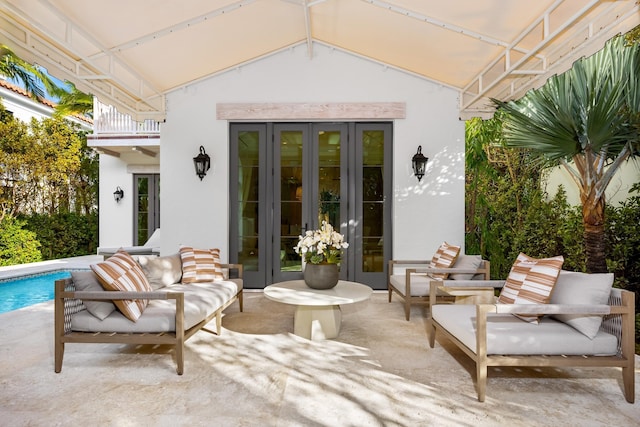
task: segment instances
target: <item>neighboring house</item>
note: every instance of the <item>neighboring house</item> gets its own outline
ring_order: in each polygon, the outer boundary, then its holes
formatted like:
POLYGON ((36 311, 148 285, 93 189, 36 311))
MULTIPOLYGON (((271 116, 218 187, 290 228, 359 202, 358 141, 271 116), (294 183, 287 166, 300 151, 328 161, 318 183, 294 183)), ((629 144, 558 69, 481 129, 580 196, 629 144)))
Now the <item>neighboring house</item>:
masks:
POLYGON ((160 162, 160 126, 157 122, 149 121, 139 123, 132 120, 130 116, 118 112, 115 108, 101 103, 94 97, 94 133, 87 138, 87 145, 96 149, 100 154, 100 238, 99 247, 142 246, 160 225, 159 184, 160 162), (121 188, 124 196, 116 202, 113 194, 121 188))
MULTIPOLYGON (((0 77, 0 97, 6 110, 12 113, 15 118, 27 123, 33 118, 40 120, 44 118, 52 118, 56 104, 49 100, 45 99, 39 102, 29 97, 26 91, 20 87, 0 77)), ((90 118, 79 116, 67 116, 68 120, 79 125, 84 131, 91 131, 93 127, 93 122, 90 118)))

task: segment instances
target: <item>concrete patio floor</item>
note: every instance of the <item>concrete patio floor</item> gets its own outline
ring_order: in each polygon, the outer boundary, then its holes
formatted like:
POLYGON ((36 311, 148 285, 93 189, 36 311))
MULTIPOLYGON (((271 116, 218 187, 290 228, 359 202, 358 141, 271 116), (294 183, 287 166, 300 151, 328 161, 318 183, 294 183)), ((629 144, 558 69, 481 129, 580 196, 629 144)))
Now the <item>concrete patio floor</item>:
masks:
MULTIPOLYGON (((293 335, 293 308, 266 299, 261 292, 246 292, 244 313, 240 313, 236 303, 226 311, 221 337, 201 330, 186 343, 184 376, 176 375, 173 350, 162 346, 67 344, 62 373, 53 373, 53 302, 48 302, 0 315, 0 425, 17 426, 89 425, 94 426, 362 426, 625 426, 640 425, 640 393, 636 392, 636 404, 628 404, 623 396, 619 369, 490 369, 486 403, 477 402, 474 386, 474 368, 467 357, 441 337, 433 350, 428 347, 423 307, 413 307, 410 322, 405 321, 401 302, 388 303, 386 293, 374 293, 372 300, 344 307, 342 331, 336 340, 312 342, 293 335)), ((640 370, 636 368, 636 382, 640 381, 640 370)))

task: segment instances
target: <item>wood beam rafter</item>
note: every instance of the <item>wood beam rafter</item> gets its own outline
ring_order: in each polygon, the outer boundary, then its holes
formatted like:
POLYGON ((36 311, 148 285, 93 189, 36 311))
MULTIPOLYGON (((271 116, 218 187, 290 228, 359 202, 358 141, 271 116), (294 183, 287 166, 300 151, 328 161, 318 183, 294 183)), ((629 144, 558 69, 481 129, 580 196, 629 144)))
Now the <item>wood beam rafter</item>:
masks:
POLYGON ((156 157, 157 155, 158 154, 153 151, 149 150, 139 146, 136 146, 132 147, 132 150, 140 153, 150 157, 156 157))

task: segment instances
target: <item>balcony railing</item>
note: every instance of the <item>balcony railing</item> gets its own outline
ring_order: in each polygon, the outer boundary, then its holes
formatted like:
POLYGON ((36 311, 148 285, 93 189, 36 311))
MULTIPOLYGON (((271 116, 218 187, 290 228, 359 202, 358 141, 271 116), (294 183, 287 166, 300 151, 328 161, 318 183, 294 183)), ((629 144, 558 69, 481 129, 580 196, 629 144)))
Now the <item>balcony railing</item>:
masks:
POLYGON ((121 135, 160 134, 160 123, 153 120, 147 120, 140 122, 133 120, 130 115, 121 113, 113 106, 104 104, 94 98, 94 109, 93 126, 94 134, 117 134, 121 135))

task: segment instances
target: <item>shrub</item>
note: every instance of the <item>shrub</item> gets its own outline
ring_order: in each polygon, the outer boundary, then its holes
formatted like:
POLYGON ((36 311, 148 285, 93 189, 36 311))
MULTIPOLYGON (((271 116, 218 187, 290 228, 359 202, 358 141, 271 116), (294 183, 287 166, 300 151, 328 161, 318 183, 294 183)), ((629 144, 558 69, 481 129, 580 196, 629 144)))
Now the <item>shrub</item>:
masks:
POLYGON ((26 223, 11 216, 5 216, 0 222, 0 265, 4 266, 41 261, 42 257, 40 250, 39 251, 40 244, 37 239, 35 233, 23 228, 26 223))
POLYGON ((53 215, 35 214, 24 218, 27 223, 27 228, 36 234, 41 244, 42 255, 44 259, 53 259, 80 256, 96 253, 98 238, 98 216, 94 213, 86 215, 68 212, 53 215))

